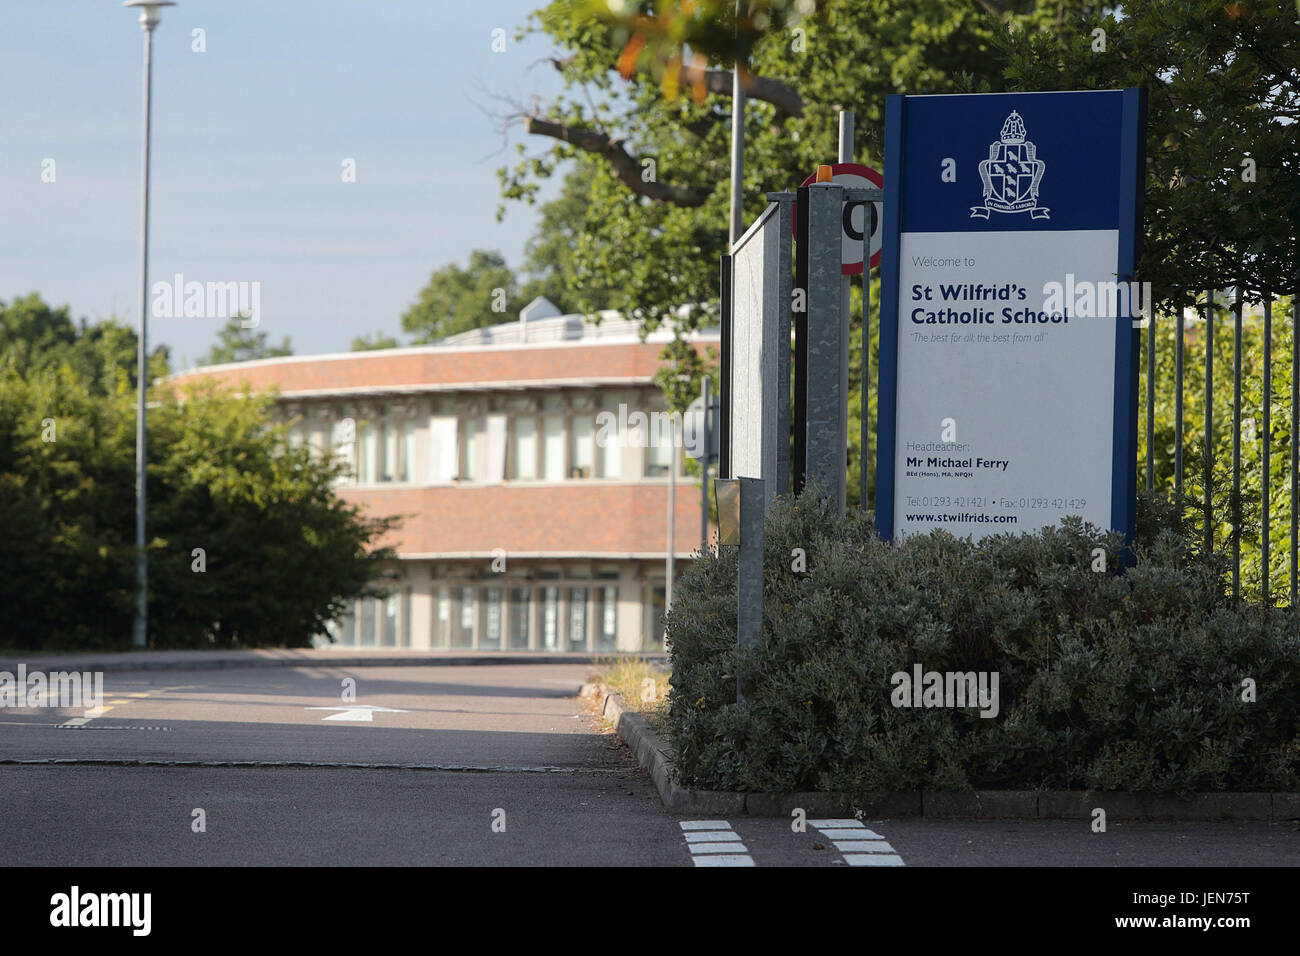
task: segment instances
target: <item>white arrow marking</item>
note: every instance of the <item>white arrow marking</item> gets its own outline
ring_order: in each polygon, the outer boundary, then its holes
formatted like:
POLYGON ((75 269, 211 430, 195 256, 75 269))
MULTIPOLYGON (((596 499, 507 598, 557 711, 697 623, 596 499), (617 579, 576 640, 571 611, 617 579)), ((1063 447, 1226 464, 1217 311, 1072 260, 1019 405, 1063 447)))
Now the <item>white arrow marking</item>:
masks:
POLYGON ((321 707, 310 707, 306 709, 323 710, 334 710, 343 712, 326 716, 322 720, 331 721, 342 721, 373 722, 373 712, 398 712, 403 713, 408 711, 398 709, 368 705, 351 705, 347 706, 321 707))

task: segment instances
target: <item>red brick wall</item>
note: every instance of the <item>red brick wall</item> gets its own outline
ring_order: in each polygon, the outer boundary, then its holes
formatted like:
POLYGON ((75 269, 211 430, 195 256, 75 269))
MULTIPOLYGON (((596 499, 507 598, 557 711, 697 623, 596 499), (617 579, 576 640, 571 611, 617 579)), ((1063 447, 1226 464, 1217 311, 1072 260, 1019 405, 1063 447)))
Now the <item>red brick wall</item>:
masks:
MULTIPOLYGON (((361 489, 339 488, 341 499, 362 505, 372 514, 408 514, 401 528, 385 541, 402 553, 488 553, 497 548, 512 552, 559 552, 601 554, 666 553, 667 483, 635 485, 576 480, 569 484, 537 486, 514 484, 361 489)), ((675 551, 688 553, 699 547, 700 490, 697 483, 679 475, 675 506, 675 551)))
POLYGON ((277 386, 282 393, 375 387, 438 385, 499 382, 503 385, 550 379, 631 378, 649 379, 659 369, 660 344, 625 343, 526 348, 494 347, 469 351, 363 352, 332 360, 306 356, 299 359, 249 363, 237 368, 184 372, 171 380, 179 384, 208 378, 237 389, 246 383, 254 392, 277 386))

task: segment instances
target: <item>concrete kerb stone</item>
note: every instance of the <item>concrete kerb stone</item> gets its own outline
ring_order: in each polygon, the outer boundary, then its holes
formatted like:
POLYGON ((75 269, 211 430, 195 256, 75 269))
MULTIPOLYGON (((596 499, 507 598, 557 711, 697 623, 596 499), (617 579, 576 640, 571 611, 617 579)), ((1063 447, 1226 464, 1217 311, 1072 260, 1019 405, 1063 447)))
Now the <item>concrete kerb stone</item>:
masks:
POLYGON ((797 808, 812 816, 855 816, 868 819, 919 817, 939 819, 1092 819, 1095 808, 1105 809, 1108 821, 1264 821, 1300 819, 1300 793, 1203 793, 1186 796, 1110 791, 910 791, 878 793, 856 801, 845 794, 832 792, 740 793, 688 790, 671 779, 671 749, 639 715, 627 710, 618 695, 595 683, 583 686, 583 696, 602 695, 601 711, 650 775, 666 809, 679 813, 787 817, 797 808))
MULTIPOLYGON (((35 655, 27 659, 8 654, 0 659, 0 670, 14 671, 21 662, 30 671, 70 670, 110 672, 215 670, 275 667, 344 667, 490 666, 494 665, 595 663, 601 655, 585 654, 495 654, 488 652, 460 655, 432 652, 427 655, 357 655, 328 650, 314 651, 304 649, 300 651, 285 650, 233 652, 218 654, 201 651, 165 652, 154 654, 147 652, 126 652, 100 658, 89 655, 70 655, 66 657, 46 657, 35 655)), ((663 654, 646 654, 643 659, 663 659, 663 654)))

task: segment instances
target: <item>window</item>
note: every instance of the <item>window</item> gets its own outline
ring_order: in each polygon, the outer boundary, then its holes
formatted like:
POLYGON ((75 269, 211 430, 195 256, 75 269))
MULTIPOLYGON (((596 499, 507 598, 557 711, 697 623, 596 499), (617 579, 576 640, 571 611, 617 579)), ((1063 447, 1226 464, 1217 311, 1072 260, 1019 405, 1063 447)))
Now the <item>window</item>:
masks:
POLYGON ((391 423, 381 422, 378 426, 378 443, 380 450, 380 466, 378 470, 378 482, 392 482, 396 479, 398 462, 398 447, 399 435, 398 431, 391 423))
POLYGON ((513 420, 511 431, 511 446, 510 450, 511 468, 509 477, 516 480, 532 480, 537 478, 537 453, 538 449, 537 420, 532 417, 524 417, 513 420))
POLYGON ((527 649, 529 645, 529 617, 531 606, 531 592, 529 588, 511 588, 510 593, 509 616, 510 623, 509 632, 509 645, 511 649, 527 649))
POLYGON ((448 647, 451 629, 451 589, 445 585, 439 585, 434 588, 434 616, 431 639, 431 644, 434 649, 444 649, 448 647))
POLYGON ((400 426, 402 449, 398 480, 404 483, 412 482, 412 464, 415 459, 415 423, 408 418, 403 420, 400 426))
POLYGON ((474 617, 475 613, 475 593, 473 588, 460 587, 453 589, 455 606, 452 610, 451 648, 466 649, 473 646, 474 617))
POLYGON ((390 594, 383 599, 383 625, 381 639, 382 646, 394 647, 397 643, 398 613, 398 595, 390 594))
POLYGON ((559 616, 559 587, 548 586, 541 589, 541 629, 539 649, 550 650, 557 650, 558 642, 559 616))
POLYGON ((337 644, 348 646, 356 645, 356 624, 353 612, 350 607, 337 621, 333 622, 330 631, 337 644))
POLYGON ((462 420, 459 462, 460 466, 460 479, 464 481, 475 481, 477 476, 476 459, 476 438, 480 430, 480 425, 477 419, 470 418, 462 420))
POLYGON ((652 417, 646 440, 645 457, 645 476, 654 478, 667 477, 673 454, 673 437, 671 428, 663 426, 663 413, 655 413, 652 417))
POLYGON ((666 588, 662 586, 651 586, 649 590, 650 598, 648 604, 648 610, 650 618, 646 650, 660 650, 664 649, 665 625, 666 588))
POLYGON ((350 484, 356 480, 356 442, 355 423, 353 419, 346 417, 333 422, 331 441, 335 456, 343 463, 344 469, 337 480, 338 484, 350 484))
POLYGON ((570 462, 570 469, 569 473, 571 478, 592 478, 595 454, 594 435, 594 416, 589 414, 584 415, 574 415, 571 421, 570 462))
POLYGON ((569 603, 569 645, 571 650, 587 650, 586 630, 587 610, 586 606, 587 598, 587 587, 575 587, 569 589, 568 597, 569 603))
POLYGON ((497 650, 501 648, 502 626, 502 605, 503 589, 499 587, 485 587, 484 591, 483 610, 483 627, 478 646, 479 650, 497 650))
POLYGON ((375 628, 376 624, 377 603, 376 599, 368 598, 360 601, 359 638, 358 643, 362 646, 374 646, 376 638, 375 628))
POLYGON ((445 483, 453 481, 457 476, 458 447, 457 436, 457 418, 449 416, 434 416, 430 422, 431 459, 430 482, 435 483, 445 483))
POLYGON ((618 591, 616 587, 602 587, 598 589, 599 605, 596 640, 597 650, 604 651, 612 651, 616 649, 617 641, 617 595, 618 591))
POLYGON ((380 443, 378 431, 373 422, 367 422, 362 426, 360 434, 361 454, 359 477, 360 483, 365 484, 375 483, 378 479, 379 467, 380 443))
POLYGON ((597 438, 598 476, 602 478, 618 478, 621 474, 623 448, 627 437, 622 430, 626 413, 626 406, 616 400, 616 396, 605 396, 601 401, 602 411, 598 417, 597 438), (624 413, 620 417, 620 408, 624 413))
POLYGON ((546 415, 542 420, 543 478, 548 481, 559 481, 565 478, 565 458, 564 415, 546 415))

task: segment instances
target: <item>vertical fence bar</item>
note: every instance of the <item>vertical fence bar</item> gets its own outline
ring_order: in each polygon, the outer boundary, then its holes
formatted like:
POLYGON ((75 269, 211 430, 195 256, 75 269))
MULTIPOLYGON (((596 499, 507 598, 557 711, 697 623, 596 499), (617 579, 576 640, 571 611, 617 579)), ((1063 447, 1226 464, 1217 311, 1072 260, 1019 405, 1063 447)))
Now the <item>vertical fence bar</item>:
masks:
POLYGON ((1231 507, 1233 568, 1232 581, 1232 591, 1234 599, 1239 598, 1240 572, 1240 535, 1241 513, 1240 490, 1241 455, 1241 389, 1242 367, 1242 290, 1240 286, 1236 291, 1236 298, 1234 306, 1233 400, 1232 477, 1231 507))
POLYGON ((1203 494, 1205 549, 1207 554, 1213 551, 1214 539, 1214 529, 1212 509, 1213 460, 1212 451, 1213 409, 1213 340, 1215 315, 1213 302, 1214 290, 1207 288, 1205 314, 1205 386, 1204 405, 1203 494))
POLYGON ((861 366, 860 417, 860 510, 866 513, 869 509, 868 500, 869 478, 868 471, 874 460, 870 452, 870 416, 869 412, 870 386, 870 349, 869 342, 871 299, 871 257, 869 245, 870 227, 874 204, 866 203, 864 217, 867 224, 867 239, 864 243, 864 266, 862 276, 861 366))
POLYGON ((1175 367, 1175 457, 1174 466, 1175 500, 1178 513, 1181 519, 1183 512, 1183 398, 1184 376, 1184 331, 1185 321, 1183 308, 1179 307, 1176 320, 1175 367))
POLYGON ((1300 502, 1300 435, 1300 333, 1300 293, 1296 293, 1293 300, 1291 380, 1290 406, 1291 410, 1290 437, 1290 539, 1289 560, 1290 582, 1290 606, 1295 607, 1297 598, 1297 575, 1298 535, 1300 524, 1297 507, 1300 502))
POLYGON ((1146 369, 1146 417, 1145 442, 1146 446, 1145 475, 1145 486, 1148 493, 1154 489, 1154 413, 1155 391, 1155 320, 1154 311, 1148 302, 1148 312, 1146 316, 1147 334, 1146 369))
POLYGON ((1263 605, 1267 607, 1269 603, 1270 568, 1269 557, 1270 533, 1270 507, 1271 395, 1271 349, 1272 297, 1265 295, 1264 306, 1262 406, 1262 466, 1261 489, 1261 593, 1263 605))

